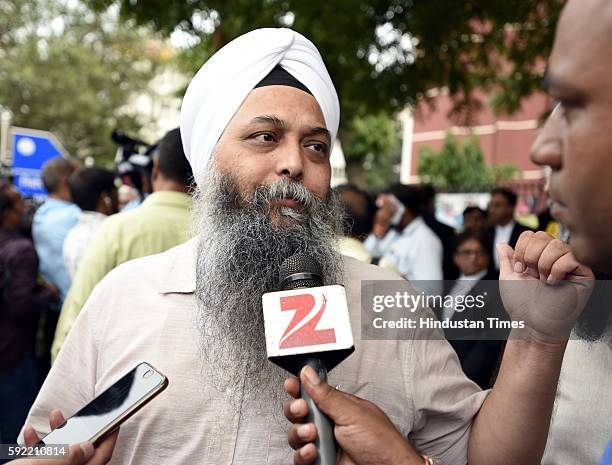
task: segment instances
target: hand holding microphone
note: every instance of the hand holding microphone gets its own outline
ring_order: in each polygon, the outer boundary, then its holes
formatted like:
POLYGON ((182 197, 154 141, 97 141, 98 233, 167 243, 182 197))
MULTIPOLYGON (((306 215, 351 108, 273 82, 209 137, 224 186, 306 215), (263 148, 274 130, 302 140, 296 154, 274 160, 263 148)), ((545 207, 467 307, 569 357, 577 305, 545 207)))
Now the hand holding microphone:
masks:
POLYGON ((264 294, 263 303, 268 358, 294 375, 301 377, 301 386, 295 378, 285 381, 285 390, 297 400, 285 403, 285 416, 294 423, 289 432, 289 443, 295 450, 294 464, 334 465, 338 462, 342 465, 421 465, 425 462, 393 425, 384 413, 372 403, 333 389, 326 382, 327 373, 354 351, 354 347, 345 292, 342 286, 323 286, 321 266, 306 254, 296 254, 285 261, 281 267, 279 279, 279 292, 264 294), (337 455, 335 438, 343 449, 337 455))
POLYGON ((285 381, 285 391, 297 400, 285 401, 284 410, 285 416, 293 423, 288 434, 289 443, 294 450, 294 465, 309 465, 314 463, 317 456, 317 452, 314 442, 318 432, 314 424, 302 423, 307 416, 309 406, 299 397, 300 385, 308 393, 320 410, 335 423, 334 432, 341 450, 337 460, 338 465, 424 465, 424 460, 394 426, 386 415, 373 403, 335 389, 319 378, 316 372, 307 366, 303 368, 300 374, 300 383, 295 377, 285 381))
MULTIPOLYGON (((354 347, 344 287, 336 285, 323 287, 322 271, 319 264, 306 254, 296 254, 286 260, 281 267, 279 279, 279 291, 262 295, 267 351, 269 360, 297 376, 302 368, 307 365, 316 371, 318 377, 325 380, 327 376, 327 371, 332 369, 354 351, 354 347)), ((317 455, 314 465, 335 465, 337 455, 332 422, 318 408, 306 390, 302 389, 301 396, 309 405, 306 420, 316 426, 318 434, 316 439, 317 455)))

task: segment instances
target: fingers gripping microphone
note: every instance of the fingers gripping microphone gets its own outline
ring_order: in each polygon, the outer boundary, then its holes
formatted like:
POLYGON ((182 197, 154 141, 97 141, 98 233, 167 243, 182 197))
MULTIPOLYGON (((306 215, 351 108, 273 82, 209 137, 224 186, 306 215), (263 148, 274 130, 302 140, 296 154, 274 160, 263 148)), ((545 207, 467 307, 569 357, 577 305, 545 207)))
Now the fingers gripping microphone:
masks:
MULTIPOLYGON (((287 259, 282 265, 279 274, 279 291, 265 294, 262 296, 265 325, 267 352, 269 360, 297 376, 304 365, 309 364, 319 375, 322 380, 327 380, 327 373, 354 351, 354 347, 344 287, 338 285, 324 286, 320 264, 306 254, 295 254, 287 259)), ((336 446, 333 433, 333 422, 321 412, 302 387, 301 396, 307 401, 309 412, 306 421, 316 424, 318 434, 316 444, 318 451, 316 465, 334 465, 336 461, 336 446)))

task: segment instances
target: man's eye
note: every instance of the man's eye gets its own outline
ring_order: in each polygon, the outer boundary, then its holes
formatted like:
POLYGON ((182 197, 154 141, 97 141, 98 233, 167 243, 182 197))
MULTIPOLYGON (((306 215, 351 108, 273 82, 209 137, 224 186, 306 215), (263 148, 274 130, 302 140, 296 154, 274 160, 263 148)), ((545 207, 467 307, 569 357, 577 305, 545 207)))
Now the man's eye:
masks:
POLYGON ((326 144, 322 143, 313 143, 309 145, 313 150, 317 151, 323 154, 327 154, 328 152, 328 148, 326 144))
POLYGON ((267 133, 259 133, 252 136, 255 140, 262 142, 274 142, 275 139, 273 134, 269 133, 265 132, 267 133))

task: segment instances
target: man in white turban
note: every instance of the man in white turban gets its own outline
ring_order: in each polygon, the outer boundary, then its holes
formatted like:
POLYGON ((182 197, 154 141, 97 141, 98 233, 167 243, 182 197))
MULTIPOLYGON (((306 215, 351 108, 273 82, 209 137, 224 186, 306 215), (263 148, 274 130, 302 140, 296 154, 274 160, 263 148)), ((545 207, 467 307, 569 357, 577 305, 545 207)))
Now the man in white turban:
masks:
POLYGON ((308 39, 292 30, 284 29, 259 29, 239 37, 224 47, 207 61, 192 80, 185 95, 181 111, 181 129, 185 153, 192 165, 194 173, 202 175, 211 159, 213 151, 223 132, 247 97, 259 85, 285 84, 299 88, 314 97, 331 137, 330 144, 335 140, 339 123, 339 103, 336 91, 318 50, 308 39))
POLYGON ((487 394, 466 378, 449 344, 427 331, 414 330, 401 340, 360 340, 361 281, 395 280, 396 276, 382 269, 339 255, 335 248, 342 226, 338 201, 330 192, 330 153, 339 125, 339 103, 332 81, 314 44, 290 29, 261 29, 245 34, 218 51, 193 78, 183 101, 180 126, 185 152, 192 165, 197 186, 194 239, 167 252, 126 263, 109 274, 93 292, 68 337, 28 417, 27 437, 46 432, 49 412, 56 407, 69 416, 144 359, 168 376, 169 388, 120 428, 112 464, 287 464, 291 458, 281 406, 283 372, 267 361, 260 295, 276 289, 280 263, 297 252, 306 252, 321 264, 325 283, 345 285, 356 351, 330 373, 330 383, 377 404, 404 438, 409 437, 402 449, 410 463, 424 463, 420 453, 436 457, 440 464, 465 464, 471 423, 487 394))

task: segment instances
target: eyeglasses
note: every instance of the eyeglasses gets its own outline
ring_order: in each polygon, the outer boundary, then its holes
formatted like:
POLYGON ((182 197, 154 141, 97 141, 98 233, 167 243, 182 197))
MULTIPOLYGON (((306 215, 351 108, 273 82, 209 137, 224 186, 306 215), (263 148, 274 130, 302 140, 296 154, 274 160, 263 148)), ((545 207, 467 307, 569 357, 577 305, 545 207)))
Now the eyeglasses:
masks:
POLYGON ((482 250, 457 250, 456 255, 463 257, 467 257, 473 255, 477 257, 483 257, 488 256, 486 252, 482 250))

